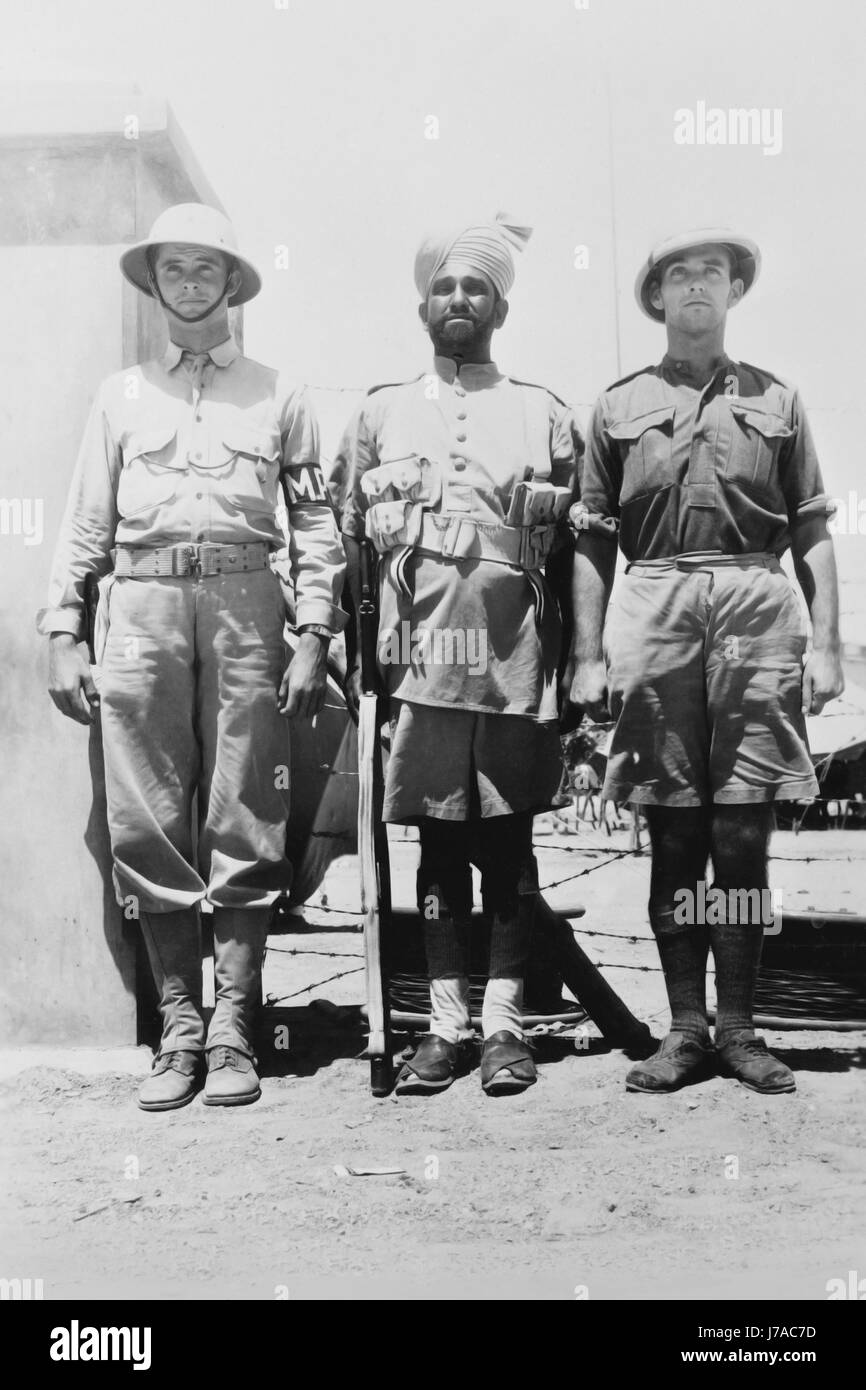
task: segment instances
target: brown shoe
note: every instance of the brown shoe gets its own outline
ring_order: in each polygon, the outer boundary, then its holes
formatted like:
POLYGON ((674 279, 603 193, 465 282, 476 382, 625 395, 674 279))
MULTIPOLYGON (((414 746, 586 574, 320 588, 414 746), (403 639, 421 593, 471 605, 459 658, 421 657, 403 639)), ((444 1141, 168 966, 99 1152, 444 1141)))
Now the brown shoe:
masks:
POLYGON ((493 1096, 517 1093, 526 1089, 537 1081, 538 1077, 532 1053, 526 1041, 507 1030, 500 1030, 484 1040, 481 1063, 481 1085, 486 1094, 493 1096))
POLYGON ((670 1033, 662 1042, 654 1055, 632 1067, 626 1076, 626 1090, 633 1092, 662 1093, 672 1092, 689 1083, 707 1078, 713 1073, 715 1060, 713 1048, 686 1038, 678 1033, 670 1033))
POLYGON ((448 1088, 458 1075, 468 1071, 472 1045, 468 1043, 453 1044, 435 1034, 428 1034, 423 1036, 415 1052, 404 1064, 399 1075, 395 1089, 398 1095, 430 1094, 442 1091, 448 1088))
POLYGON ((768 1051, 765 1041, 750 1032, 735 1034, 728 1042, 717 1046, 720 1068, 723 1075, 734 1077, 751 1090, 764 1094, 777 1094, 796 1091, 796 1081, 790 1069, 768 1051))
POLYGON ((261 1095, 259 1080, 252 1059, 232 1046, 220 1045, 207 1051, 207 1075, 202 1103, 213 1106, 220 1105, 226 1106, 250 1104, 258 1100, 261 1095))
POLYGON ((191 1102, 199 1087, 200 1053, 186 1050, 173 1050, 159 1055, 154 1059, 152 1072, 141 1084, 138 1095, 138 1106, 147 1111, 162 1111, 180 1108, 191 1102))

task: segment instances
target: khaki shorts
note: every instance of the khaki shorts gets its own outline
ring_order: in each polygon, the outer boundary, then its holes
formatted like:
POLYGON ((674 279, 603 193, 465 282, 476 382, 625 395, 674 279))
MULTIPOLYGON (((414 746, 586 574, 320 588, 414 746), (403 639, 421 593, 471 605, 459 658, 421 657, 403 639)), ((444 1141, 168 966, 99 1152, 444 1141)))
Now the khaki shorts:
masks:
POLYGON ((397 701, 391 701, 391 749, 385 780, 383 819, 391 823, 411 822, 423 817, 460 821, 548 809, 560 785, 563 763, 557 725, 513 715, 489 714, 397 701))
POLYGON ((753 803, 814 797, 819 791, 808 750, 801 698, 805 627, 799 601, 778 560, 771 556, 711 564, 683 558, 660 566, 632 564, 625 574, 605 631, 611 710, 617 721, 608 760, 603 796, 616 801, 671 806, 753 803))

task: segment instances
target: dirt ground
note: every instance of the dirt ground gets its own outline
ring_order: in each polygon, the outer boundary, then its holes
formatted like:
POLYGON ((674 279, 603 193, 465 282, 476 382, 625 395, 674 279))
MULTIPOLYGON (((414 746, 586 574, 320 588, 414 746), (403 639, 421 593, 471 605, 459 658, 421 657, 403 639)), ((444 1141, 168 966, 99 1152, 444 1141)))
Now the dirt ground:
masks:
MULTIPOLYGON (((0 1219, 3 1276, 43 1278, 45 1298, 458 1298, 463 1299, 826 1298, 827 1280, 866 1274, 866 1109, 863 1091, 866 1033, 792 1032, 767 1034, 771 1046, 798 1073, 796 1095, 764 1098, 720 1077, 664 1098, 628 1095, 623 1084, 629 1060, 594 1036, 537 1039, 540 1083, 519 1097, 495 1100, 483 1096, 476 1071, 437 1098, 372 1099, 356 1010, 363 997, 361 936, 353 929, 359 896, 354 861, 335 865, 306 916, 320 931, 272 939, 265 991, 289 1007, 289 1049, 266 1058, 262 1101, 236 1111, 206 1109, 199 1100, 173 1115, 146 1115, 134 1105, 138 1079, 150 1063, 146 1048, 111 1054, 11 1054, 1 1058, 4 1186, 0 1219), (399 1168, 393 1174, 339 1175, 336 1168, 399 1168)), ((555 906, 585 905, 577 939, 640 1018, 662 1036, 667 1022, 663 988, 645 918, 647 857, 610 857, 629 846, 626 832, 538 836, 541 877, 555 906)), ((786 908, 863 909, 866 836, 854 831, 775 836, 772 882, 783 889, 786 908)), ((410 899, 416 846, 405 839, 392 845, 397 900, 410 899)))

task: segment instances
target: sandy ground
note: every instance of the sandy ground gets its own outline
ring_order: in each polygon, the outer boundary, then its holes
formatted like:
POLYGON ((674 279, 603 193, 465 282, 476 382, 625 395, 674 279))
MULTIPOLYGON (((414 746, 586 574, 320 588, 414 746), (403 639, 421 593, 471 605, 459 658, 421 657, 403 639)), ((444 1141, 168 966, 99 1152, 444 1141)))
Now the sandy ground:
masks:
MULTIPOLYGON (((361 936, 350 928, 359 900, 353 860, 334 866, 307 917, 320 931, 272 940, 265 991, 290 1007, 289 1049, 266 1058, 262 1102, 236 1111, 208 1110, 198 1101, 174 1115, 145 1115, 135 1107, 136 1078, 150 1065, 145 1048, 121 1054, 23 1053, 1 1056, 4 1184, 0 1222, 3 1276, 43 1278, 46 1298, 692 1298, 826 1298, 827 1280, 866 1270, 866 1110, 863 1093, 866 1033, 794 1032, 767 1035, 772 1046, 797 1072, 797 1095, 766 1099, 720 1077, 668 1097, 629 1096, 622 1085, 629 1060, 594 1036, 537 1039, 540 1083, 519 1098, 485 1098, 475 1072, 437 1098, 372 1099, 356 1010, 363 997, 361 936), (399 1168, 395 1174, 339 1176, 336 1168, 399 1168)), ((663 988, 644 916, 648 874, 647 857, 603 861, 629 844, 625 833, 539 838, 541 876, 553 905, 585 904, 577 938, 637 1014, 661 1037, 667 1022, 663 988)), ((783 888, 787 908, 864 908, 866 837, 856 832, 818 832, 774 840, 773 883, 783 888)), ((397 898, 410 900, 416 846, 401 840, 392 845, 397 898)))

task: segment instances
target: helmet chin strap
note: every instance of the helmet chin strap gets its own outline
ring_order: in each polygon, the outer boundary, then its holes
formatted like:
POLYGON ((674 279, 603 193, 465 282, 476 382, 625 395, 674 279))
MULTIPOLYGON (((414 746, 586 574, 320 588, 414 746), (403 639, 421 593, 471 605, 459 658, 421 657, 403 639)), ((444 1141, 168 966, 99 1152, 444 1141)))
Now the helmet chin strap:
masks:
POLYGON ((153 270, 148 261, 147 268, 147 278, 153 295, 168 314, 174 315, 181 323, 192 324, 200 322, 211 315, 227 295, 229 282, 234 271, 234 267, 227 272, 222 292, 217 300, 211 306, 204 309, 201 313, 188 317, 180 315, 166 303, 159 289, 153 270))

